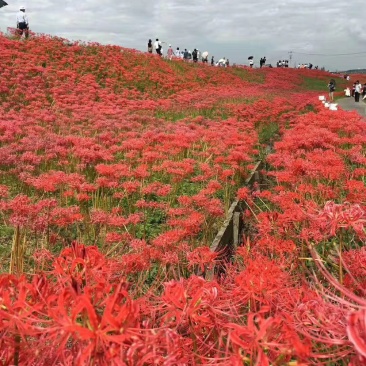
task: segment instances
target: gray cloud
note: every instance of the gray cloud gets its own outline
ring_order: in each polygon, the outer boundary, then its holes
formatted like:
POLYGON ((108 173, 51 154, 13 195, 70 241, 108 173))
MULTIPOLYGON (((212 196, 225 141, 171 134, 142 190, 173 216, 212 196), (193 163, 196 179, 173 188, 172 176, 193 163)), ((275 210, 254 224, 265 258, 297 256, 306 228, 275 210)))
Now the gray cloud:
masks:
POLYGON ((153 1, 141 0, 126 2, 114 0, 99 1, 95 0, 65 0, 61 2, 53 0, 43 0, 12 3, 1 10, 0 26, 3 31, 8 26, 14 26, 16 13, 20 5, 26 5, 32 31, 51 34, 74 40, 95 41, 105 44, 111 43, 142 50, 146 49, 147 39, 157 37, 176 47, 182 48, 207 50, 218 58, 225 56, 233 62, 246 63, 247 55, 254 55, 256 60, 265 55, 270 62, 274 63, 279 59, 287 58, 290 50, 294 51, 293 62, 310 62, 332 69, 366 67, 366 54, 353 56, 317 56, 300 54, 331 54, 361 52, 366 51, 366 32, 364 28, 364 19, 366 15, 364 0, 353 0, 349 2, 342 0, 259 0, 248 2, 237 0, 157 0, 153 1))

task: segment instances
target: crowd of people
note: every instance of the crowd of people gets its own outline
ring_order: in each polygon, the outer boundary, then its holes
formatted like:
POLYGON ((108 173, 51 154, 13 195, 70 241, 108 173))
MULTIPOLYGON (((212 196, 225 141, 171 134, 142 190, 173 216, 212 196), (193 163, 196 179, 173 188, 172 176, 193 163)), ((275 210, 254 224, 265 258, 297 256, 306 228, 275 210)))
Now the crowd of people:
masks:
MULTIPOLYGON (((364 100, 366 99, 366 83, 362 84, 358 79, 357 81, 353 83, 352 88, 348 87, 344 90, 346 98, 347 97, 353 97, 355 101, 355 102, 359 103, 361 96, 363 101, 364 100)), ((334 93, 336 89, 336 84, 334 79, 333 80, 332 78, 328 84, 329 96, 329 100, 332 101, 334 100, 334 93)), ((347 74, 346 80, 350 80, 349 76, 347 74)))
POLYGON ((366 99, 366 83, 363 84, 358 81, 360 80, 357 80, 354 84, 353 82, 352 88, 347 87, 344 91, 345 91, 345 95, 348 97, 353 97, 355 100, 355 102, 359 102, 360 101, 360 97, 362 97, 362 101, 366 99))
POLYGON ((266 62, 266 58, 264 55, 264 57, 260 59, 260 67, 261 69, 264 65, 265 67, 266 62))
MULTIPOLYGON (((154 43, 150 38, 148 41, 147 49, 149 53, 155 53, 161 57, 165 57, 170 60, 174 59, 182 59, 188 62, 198 62, 209 63, 209 53, 206 51, 202 52, 195 47, 192 51, 185 48, 184 50, 177 47, 174 51, 171 44, 169 44, 165 55, 164 53, 163 44, 166 44, 157 38, 154 43)), ((215 56, 211 56, 210 64, 213 66, 226 67, 230 66, 229 60, 224 57, 215 62, 214 57, 215 56)))
POLYGON ((289 66, 289 61, 287 60, 281 60, 277 61, 277 62, 276 66, 282 68, 288 68, 289 66))
MULTIPOLYGON (((316 71, 318 68, 318 66, 316 66, 314 67, 312 63, 308 63, 302 64, 299 63, 297 66, 298 69, 310 69, 310 70, 314 68, 316 71)), ((288 67, 287 65, 286 67, 288 67)))
MULTIPOLYGON (((168 58, 170 60, 177 58, 187 61, 196 62, 200 61, 204 63, 208 63, 209 53, 206 51, 201 53, 198 49, 194 48, 192 52, 186 49, 182 50, 178 47, 174 51, 170 43, 165 56, 164 54, 163 43, 157 37, 154 43, 150 38, 148 41, 147 49, 149 53, 155 53, 160 56, 168 58)), ((25 38, 28 38, 29 34, 29 23, 27 15, 25 14, 26 10, 24 6, 20 6, 19 11, 16 16, 17 35, 20 37, 24 34, 25 38)), ((224 57, 215 62, 214 56, 211 56, 210 64, 213 66, 226 67, 230 66, 229 60, 224 57)), ((289 60, 279 60, 277 63, 277 67, 289 68, 289 60)), ((259 63, 260 69, 264 66, 272 67, 272 65, 266 65, 266 57, 261 57, 259 63)), ((298 64, 296 68, 305 68, 312 69, 313 65, 310 63, 306 64, 298 64)), ((253 55, 248 58, 250 68, 253 68, 254 64, 253 55)), ((318 70, 318 65, 313 68, 318 70)))
MULTIPOLYGON (((209 63, 209 53, 206 51, 201 53, 196 47, 193 51, 186 49, 180 49, 178 46, 174 51, 170 43, 167 50, 165 55, 163 45, 167 43, 161 42, 157 37, 154 43, 151 39, 149 39, 147 48, 149 53, 155 53, 160 56, 171 60, 174 58, 178 59, 182 59, 189 62, 198 62, 209 63)), ((226 67, 230 66, 229 60, 224 57, 215 62, 214 57, 215 56, 211 56, 210 64, 213 66, 226 67)), ((266 67, 272 67, 272 64, 266 64, 267 58, 265 56, 260 58, 259 63, 259 68, 266 67)), ((289 68, 289 60, 278 60, 277 63, 277 67, 282 68, 289 68)), ((318 69, 318 66, 313 67, 313 64, 309 63, 304 64, 298 64, 297 68, 318 69)), ((254 57, 250 56, 248 59, 248 64, 250 68, 254 68, 254 57)))
MULTIPOLYGON (((162 57, 166 58, 170 60, 175 59, 182 59, 188 62, 199 62, 208 63, 209 61, 209 52, 205 51, 201 53, 201 51, 195 48, 192 52, 185 48, 184 50, 177 47, 174 51, 171 44, 169 44, 166 53, 164 53, 163 45, 167 42, 163 42, 157 38, 154 43, 150 38, 148 41, 147 49, 149 53, 153 54, 154 53, 162 57)), ((225 57, 221 58, 217 61, 215 61, 214 56, 211 56, 210 62, 211 66, 226 67, 230 67, 230 61, 225 57)), ((260 68, 264 67, 266 62, 266 57, 260 58, 260 68)), ((253 68, 254 64, 253 56, 248 58, 249 62, 249 67, 253 68)), ((270 64, 269 67, 273 67, 270 64)))

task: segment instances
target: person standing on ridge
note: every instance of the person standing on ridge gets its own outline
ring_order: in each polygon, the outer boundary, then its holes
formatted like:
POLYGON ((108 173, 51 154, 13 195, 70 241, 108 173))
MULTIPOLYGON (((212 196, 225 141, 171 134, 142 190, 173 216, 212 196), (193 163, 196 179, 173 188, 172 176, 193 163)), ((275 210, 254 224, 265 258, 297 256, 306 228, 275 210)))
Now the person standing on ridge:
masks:
POLYGON ((189 56, 188 53, 187 49, 185 49, 183 55, 183 59, 186 61, 188 61, 189 56))
POLYGON ((353 83, 351 96, 354 97, 355 97, 355 93, 356 83, 353 83))
POLYGON ((359 102, 360 98, 360 95, 362 91, 362 85, 357 79, 356 83, 355 88, 354 98, 355 96, 355 102, 359 102))
POLYGON ((333 79, 331 79, 328 85, 329 93, 330 102, 331 101, 335 100, 334 99, 335 83, 333 79))
POLYGON ((156 40, 154 43, 154 47, 157 54, 161 56, 161 51, 162 47, 161 43, 157 37, 156 40))
POLYGON ((153 49, 152 41, 153 40, 149 39, 148 44, 148 53, 152 53, 153 49))
POLYGON ((172 60, 173 56, 173 52, 174 54, 171 44, 169 44, 169 47, 167 51, 167 58, 170 60, 172 60))
POLYGON ((192 53, 192 58, 194 63, 195 61, 195 64, 198 60, 198 54, 196 49, 194 49, 192 53))
POLYGON ((211 66, 214 66, 214 56, 212 56, 211 61, 211 66))
POLYGON ((21 37, 24 31, 25 37, 27 39, 29 35, 29 24, 27 15, 25 13, 25 7, 23 6, 21 6, 16 16, 17 27, 17 31, 19 35, 19 37, 21 37))

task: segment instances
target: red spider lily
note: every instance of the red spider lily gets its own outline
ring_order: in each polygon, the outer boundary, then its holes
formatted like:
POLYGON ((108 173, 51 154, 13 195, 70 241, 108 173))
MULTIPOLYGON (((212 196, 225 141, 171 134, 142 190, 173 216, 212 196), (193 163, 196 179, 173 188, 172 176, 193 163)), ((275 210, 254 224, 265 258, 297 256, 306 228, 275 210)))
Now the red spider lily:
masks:
POLYGON ((3 185, 0 185, 0 198, 4 198, 8 197, 9 191, 8 192, 8 187, 3 185))
POLYGON ((286 334, 289 331, 280 318, 265 317, 265 313, 269 310, 264 308, 256 314, 249 313, 246 327, 238 324, 227 324, 229 331, 228 336, 234 351, 244 359, 255 361, 257 365, 269 365, 282 355, 287 355, 288 360, 290 356, 294 351, 293 348, 297 348, 297 352, 302 353, 302 357, 307 356, 309 347, 305 345, 301 345, 301 342, 294 333, 286 334), (270 352, 266 352, 269 348, 270 352))
MULTIPOLYGON (((365 313, 366 302, 364 299, 359 297, 339 283, 326 268, 313 248, 310 248, 312 256, 315 260, 320 272, 333 287, 341 293, 342 298, 335 294, 330 290, 326 289, 323 290, 327 299, 328 297, 335 304, 329 305, 329 308, 339 313, 343 313, 343 317, 345 317, 344 323, 340 330, 341 336, 338 340, 338 344, 345 345, 352 344, 358 356, 358 360, 362 362, 366 362, 365 321, 366 311, 365 313), (343 339, 347 336, 348 340, 343 339)), ((322 342, 328 342, 331 344, 337 344, 333 339, 326 337, 322 342)), ((352 352, 348 349, 345 349, 343 353, 343 357, 352 352)), ((314 339, 319 339, 319 337, 315 335, 314 339)))
POLYGON ((319 214, 316 219, 316 222, 320 225, 322 229, 327 231, 329 235, 334 236, 339 228, 343 228, 347 229, 352 227, 361 238, 365 237, 364 229, 364 225, 366 221, 366 215, 364 211, 359 204, 353 204, 348 203, 340 204, 336 204, 332 201, 328 201, 325 205, 323 210, 319 214))
POLYGON ((83 220, 83 216, 80 212, 80 208, 77 206, 69 206, 71 207, 63 208, 59 207, 55 208, 51 211, 51 217, 52 215, 51 223, 57 226, 62 227, 75 224, 76 222, 80 222, 83 220))
POLYGON ((366 290, 366 247, 362 247, 359 249, 352 250, 342 253, 342 259, 347 270, 344 280, 344 284, 346 288, 351 289, 358 295, 363 295, 366 290))
POLYGON ((209 269, 214 267, 216 257, 218 256, 218 253, 213 252, 207 247, 199 247, 201 248, 197 248, 190 253, 187 253, 187 258, 189 262, 189 266, 187 267, 191 268, 197 265, 201 272, 201 273, 205 273, 205 267, 209 269))
POLYGON ((259 256, 254 260, 247 260, 245 270, 238 274, 235 278, 236 287, 233 292, 234 292, 235 296, 251 304, 252 311, 256 312, 257 304, 271 305, 278 293, 278 292, 284 290, 289 283, 289 275, 285 273, 273 262, 263 256, 259 256))

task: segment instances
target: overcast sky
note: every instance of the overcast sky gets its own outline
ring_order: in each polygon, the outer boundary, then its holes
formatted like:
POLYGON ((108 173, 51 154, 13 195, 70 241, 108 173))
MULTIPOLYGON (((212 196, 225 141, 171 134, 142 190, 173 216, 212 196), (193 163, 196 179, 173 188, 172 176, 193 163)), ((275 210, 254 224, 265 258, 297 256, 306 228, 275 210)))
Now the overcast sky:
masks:
MULTIPOLYGON (((292 63, 311 63, 333 70, 341 70, 353 68, 366 68, 366 6, 365 0, 180 0, 50 0, 27 0, 23 2, 6 0, 10 5, 0 9, 0 29, 5 32, 8 26, 15 26, 15 15, 20 5, 26 6, 31 30, 38 33, 46 33, 74 40, 93 41, 105 44, 114 44, 145 51, 148 39, 159 38, 175 47, 208 51, 217 60, 222 57, 230 58, 231 63, 247 63, 247 57, 253 55, 257 64, 260 57, 266 56, 269 63, 275 64, 278 59, 289 59, 289 51, 293 50, 292 63), (347 56, 316 56, 311 54, 347 54, 347 56), (365 52, 357 56, 349 53, 365 52)), ((164 44, 164 52, 168 48, 164 44)))

